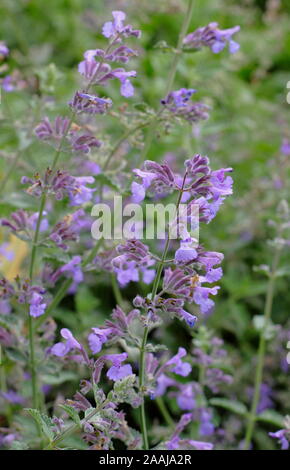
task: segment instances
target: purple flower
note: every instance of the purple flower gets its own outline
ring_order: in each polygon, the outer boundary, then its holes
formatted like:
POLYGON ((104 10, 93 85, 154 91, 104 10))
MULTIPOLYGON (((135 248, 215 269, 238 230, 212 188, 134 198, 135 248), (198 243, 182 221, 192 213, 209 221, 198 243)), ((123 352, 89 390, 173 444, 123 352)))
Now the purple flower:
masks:
POLYGON ((180 264, 185 264, 193 262, 197 257, 197 252, 194 246, 192 239, 188 239, 186 240, 181 240, 180 244, 180 248, 176 251, 175 256, 175 262, 177 265, 180 264))
POLYGON ((289 156, 290 154, 290 143, 289 139, 285 138, 284 138, 281 145, 280 150, 280 152, 286 156, 289 156))
POLYGON ((283 429, 274 433, 272 432, 269 433, 269 436, 274 438, 278 439, 280 445, 282 450, 288 450, 289 448, 289 442, 287 432, 285 429, 283 429))
POLYGON ((118 281, 122 287, 131 281, 139 281, 139 274, 140 272, 143 280, 146 284, 150 284, 153 280, 155 276, 155 270, 149 269, 155 264, 155 260, 150 255, 148 247, 138 240, 133 239, 127 241, 126 244, 117 246, 117 251, 120 255, 113 259, 112 262, 113 270, 116 272, 118 281))
POLYGON ((218 53, 222 51, 228 43, 230 53, 234 53, 238 51, 240 47, 239 44, 232 39, 232 36, 240 30, 240 26, 236 26, 228 29, 222 30, 218 28, 218 23, 214 22, 204 27, 199 28, 194 32, 189 34, 184 38, 183 42, 184 46, 194 49, 199 49, 203 46, 209 47, 214 53, 218 53))
POLYGON ((59 142, 68 134, 69 130, 70 122, 68 118, 64 118, 60 116, 57 116, 54 122, 55 123, 51 123, 47 116, 36 126, 35 131, 36 136, 41 140, 48 141, 52 139, 59 142))
POLYGON ((125 13, 121 11, 112 11, 113 21, 107 22, 103 25, 103 29, 102 31, 103 35, 107 38, 115 38, 116 42, 120 41, 120 36, 128 37, 133 36, 138 38, 141 36, 141 32, 138 30, 134 30, 131 25, 124 26, 124 22, 126 17, 125 13))
POLYGON ((0 41, 0 58, 1 60, 9 55, 9 50, 4 41, 0 41))
POLYGON ((185 384, 180 386, 180 391, 178 392, 177 399, 177 403, 178 405, 181 410, 191 410, 195 407, 196 403, 194 390, 193 388, 193 384, 188 383, 190 384, 185 384))
POLYGON ((115 381, 120 380, 132 374, 132 369, 131 365, 127 364, 126 365, 122 365, 123 362, 127 359, 128 355, 127 353, 122 353, 120 354, 114 354, 103 356, 103 359, 111 362, 112 364, 107 373, 107 377, 112 380, 115 381))
POLYGON ((50 354, 60 357, 62 357, 72 350, 76 349, 78 350, 82 350, 82 346, 80 344, 74 337, 69 329, 65 328, 62 328, 60 332, 62 337, 67 341, 63 342, 60 342, 55 344, 50 350, 50 354))
POLYGON ((112 105, 112 100, 108 98, 100 98, 97 96, 77 91, 74 96, 72 101, 69 102, 70 107, 74 109, 79 113, 96 114, 105 114, 112 105))
POLYGON ((45 312, 46 306, 47 304, 43 302, 43 296, 37 292, 33 292, 29 300, 28 301, 30 306, 30 310, 29 312, 32 317, 38 317, 44 314, 45 312))
POLYGON ((64 217, 64 219, 56 224, 53 228, 51 233, 49 237, 58 247, 66 251, 68 250, 68 245, 65 243, 68 241, 78 241, 78 236, 75 231, 74 222, 74 215, 69 215, 64 217))
POLYGON ((176 426, 175 430, 169 441, 167 441, 166 445, 168 450, 185 449, 189 448, 189 449, 193 448, 197 450, 212 450, 214 446, 210 443, 192 440, 190 439, 182 439, 180 436, 186 426, 193 420, 192 413, 185 413, 181 418, 179 422, 176 426))
MULTIPOLYGON (((34 213, 30 215, 24 210, 21 209, 15 212, 10 215, 10 220, 6 219, 1 219, 1 225, 9 227, 12 232, 25 232, 28 230, 35 230, 38 218, 38 212, 34 213)), ((40 227, 41 232, 47 230, 48 226, 48 222, 46 218, 47 212, 46 211, 42 212, 44 217, 41 222, 40 227)))
POLYGON ((79 256, 74 256, 70 261, 59 268, 59 273, 67 275, 65 276, 70 277, 73 279, 74 283, 78 284, 83 281, 83 273, 81 267, 81 257, 79 256))
POLYGON ((214 306, 214 301, 208 297, 210 296, 208 295, 216 295, 220 287, 219 286, 215 286, 211 288, 207 287, 197 286, 194 291, 193 296, 193 298, 196 304, 200 306, 200 309, 202 313, 208 313, 214 306))
POLYGON ((88 339, 89 345, 91 350, 93 354, 96 354, 101 351, 103 344, 107 342, 110 335, 111 336, 112 336, 113 330, 110 328, 103 329, 97 328, 92 328, 92 333, 89 334, 88 339))
POLYGON ((192 369, 191 365, 189 363, 181 361, 183 360, 181 359, 187 355, 185 354, 187 354, 185 349, 179 346, 178 353, 165 363, 164 367, 168 370, 184 377, 188 376, 192 369))
POLYGON ((13 404, 22 405, 24 405, 26 400, 25 399, 24 397, 20 395, 16 392, 12 390, 8 390, 7 392, 0 392, 1 395, 4 399, 13 404))
POLYGON ((177 117, 182 118, 190 122, 195 122, 208 119, 209 115, 208 113, 210 108, 203 103, 197 102, 192 102, 190 99, 192 95, 197 91, 193 89, 188 89, 183 88, 171 92, 167 95, 165 99, 161 100, 161 104, 173 114, 177 117))

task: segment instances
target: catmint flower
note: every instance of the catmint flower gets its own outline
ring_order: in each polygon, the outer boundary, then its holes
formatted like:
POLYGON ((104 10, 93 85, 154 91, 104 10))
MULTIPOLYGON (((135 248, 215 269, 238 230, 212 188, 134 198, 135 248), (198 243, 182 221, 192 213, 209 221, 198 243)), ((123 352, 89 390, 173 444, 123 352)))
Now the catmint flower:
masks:
POLYGON ((203 103, 197 102, 192 102, 190 99, 192 95, 196 92, 196 90, 190 89, 181 88, 181 89, 171 92, 164 98, 166 99, 161 100, 161 104, 174 115, 177 117, 182 118, 189 122, 197 122, 201 120, 206 120, 209 116, 209 106, 203 103))
POLYGON ((36 127, 34 131, 38 139, 45 141, 53 140, 59 142, 68 134, 69 130, 70 122, 68 118, 64 118, 58 115, 55 119, 54 123, 51 123, 48 117, 45 117, 36 127))
POLYGON ((107 377, 114 381, 120 380, 125 377, 132 374, 132 369, 131 365, 127 364, 123 365, 121 364, 127 359, 128 355, 127 353, 122 353, 120 354, 114 354, 102 356, 101 360, 104 361, 108 361, 112 363, 112 366, 108 369, 107 373, 107 377))
POLYGON ((133 36, 139 38, 141 35, 141 31, 133 29, 131 25, 125 25, 124 27, 124 23, 126 16, 125 12, 120 11, 112 11, 113 21, 107 22, 104 24, 102 32, 106 38, 114 38, 116 43, 120 41, 120 36, 128 37, 133 36))
POLYGON ((180 385, 180 389, 177 395, 177 403, 180 409, 183 410, 191 410, 195 408, 196 402, 195 397, 194 384, 190 383, 188 384, 180 385))
POLYGON ((32 317, 38 317, 44 314, 45 312, 46 307, 46 303, 43 302, 43 296, 36 292, 33 292, 31 297, 28 302, 30 306, 30 310, 29 312, 32 317))
POLYGON ((177 189, 175 177, 169 166, 165 164, 161 165, 152 161, 148 160, 145 161, 141 170, 135 168, 133 171, 137 177, 141 180, 141 183, 135 182, 132 183, 131 189, 133 197, 133 202, 140 202, 144 199, 147 190, 154 195, 155 194, 167 192, 167 193, 171 192, 174 188, 177 189))
POLYGON ((55 344, 50 350, 50 354, 60 357, 62 357, 72 350, 76 350, 75 349, 79 350, 83 349, 79 342, 75 339, 70 330, 66 328, 62 328, 60 332, 62 337, 67 341, 63 342, 60 342, 55 344))
POLYGON ((29 305, 29 314, 33 317, 38 317, 44 314, 47 305, 44 299, 44 295, 46 290, 40 286, 32 285, 31 287, 29 279, 21 283, 19 278, 15 278, 19 289, 17 293, 17 299, 20 304, 25 304, 25 303, 29 305))
POLYGON ((26 400, 23 396, 12 390, 7 390, 7 392, 0 392, 1 397, 13 404, 20 405, 24 405, 26 401, 26 400))
POLYGON ((112 105, 112 101, 108 98, 101 98, 97 96, 82 92, 77 91, 74 96, 72 101, 69 102, 69 106, 75 110, 79 113, 94 114, 105 114, 112 105))
POLYGON ((92 194, 96 189, 86 187, 87 184, 91 184, 94 182, 94 178, 90 176, 72 177, 69 173, 58 170, 54 173, 48 168, 45 173, 44 177, 42 179, 37 173, 34 177, 34 179, 26 177, 26 176, 22 178, 22 184, 32 184, 27 190, 28 194, 38 197, 45 191, 49 194, 53 194, 57 200, 61 200, 67 195, 71 201, 71 205, 80 205, 91 200, 92 194))
POLYGON ((218 53, 222 51, 228 43, 230 53, 234 53, 238 51, 240 47, 240 45, 232 39, 232 36, 240 30, 240 26, 236 26, 228 29, 222 30, 218 28, 218 23, 212 22, 207 25, 207 26, 199 28, 195 31, 189 34, 184 38, 183 43, 185 47, 192 49, 199 49, 204 46, 209 47, 214 53, 218 53))
POLYGON ((59 148, 61 143, 66 143, 66 146, 62 145, 63 150, 71 150, 77 153, 83 153, 88 154, 92 148, 98 148, 101 146, 101 142, 91 134, 82 134, 79 127, 70 124, 70 119, 57 116, 52 124, 46 116, 36 127, 34 131, 36 136, 41 140, 53 145, 55 148, 59 148))
POLYGON ((168 450, 174 450, 187 448, 191 449, 193 448, 197 450, 213 450, 213 444, 206 442, 197 441, 189 439, 184 439, 180 438, 180 434, 182 433, 184 429, 192 420, 192 413, 187 413, 182 416, 173 433, 169 441, 167 441, 166 446, 168 450))
POLYGON ((57 246, 67 252, 68 248, 67 241, 78 241, 79 237, 75 230, 74 221, 74 215, 68 215, 63 218, 63 220, 57 223, 53 228, 51 233, 49 237, 57 246))
POLYGON ((188 326, 192 327, 196 324, 197 317, 191 314, 183 309, 184 303, 183 299, 170 298, 164 299, 159 297, 154 305, 157 312, 159 309, 165 313, 168 313, 171 317, 175 317, 186 322, 188 326))
POLYGON ((83 281, 83 273, 81 267, 81 257, 79 256, 74 256, 70 261, 59 268, 59 273, 61 274, 65 274, 67 277, 72 278, 75 284, 78 284, 83 281))
POLYGON ((290 154, 290 143, 289 139, 285 138, 284 138, 281 145, 280 150, 280 152, 286 156, 289 156, 290 154))
POLYGON ((96 354, 101 351, 103 344, 107 342, 109 337, 112 336, 113 330, 110 328, 106 328, 102 329, 98 328, 92 328, 92 333, 89 334, 88 339, 89 345, 91 350, 93 354, 96 354))
POLYGON ((214 306, 214 301, 208 297, 210 296, 208 295, 216 295, 220 287, 219 286, 215 286, 211 288, 210 287, 196 286, 194 290, 193 297, 193 299, 197 305, 199 305, 201 313, 208 313, 212 310, 214 306))
POLYGON ((153 280, 155 276, 155 270, 149 269, 156 263, 149 253, 149 248, 138 240, 132 239, 134 240, 128 240, 125 245, 120 245, 117 247, 117 251, 120 255, 112 260, 113 270, 116 272, 118 281, 122 287, 131 281, 139 281, 139 272, 141 273, 143 281, 147 284, 150 284, 153 280))
POLYGON ((194 246, 194 241, 190 238, 185 240, 181 240, 180 244, 180 248, 175 252, 175 262, 177 265, 180 264, 185 264, 193 262, 197 257, 197 252, 194 246))
POLYGON ((164 368, 184 377, 186 377, 191 372, 192 368, 190 364, 182 361, 182 358, 186 356, 186 354, 187 354, 185 349, 179 346, 178 353, 165 363, 164 368))
MULTIPOLYGON (((24 210, 21 209, 15 212, 10 215, 10 219, 1 219, 1 226, 7 226, 11 231, 15 233, 22 232, 26 232, 30 230, 35 231, 39 214, 37 212, 30 215, 24 210)), ((41 222, 39 230, 42 232, 48 230, 48 222, 46 218, 47 213, 45 210, 43 213, 43 218, 41 222)))
POLYGON ((118 306, 116 306, 111 315, 111 319, 105 322, 106 327, 111 330, 112 334, 117 337, 122 337, 126 335, 130 326, 134 319, 140 315, 140 310, 136 309, 131 310, 128 314, 125 314, 123 310, 118 306))
POLYGON ((100 148, 102 144, 100 140, 99 140, 91 134, 84 134, 74 133, 70 135, 70 142, 73 153, 74 152, 77 154, 89 154, 93 148, 100 148))
POLYGON ((289 433, 287 430, 283 429, 276 432, 270 432, 269 435, 270 437, 278 439, 279 444, 281 445, 281 449, 284 450, 288 450, 289 448, 289 433))
POLYGON ((4 41, 0 41, 0 60, 2 60, 9 55, 9 50, 4 41))

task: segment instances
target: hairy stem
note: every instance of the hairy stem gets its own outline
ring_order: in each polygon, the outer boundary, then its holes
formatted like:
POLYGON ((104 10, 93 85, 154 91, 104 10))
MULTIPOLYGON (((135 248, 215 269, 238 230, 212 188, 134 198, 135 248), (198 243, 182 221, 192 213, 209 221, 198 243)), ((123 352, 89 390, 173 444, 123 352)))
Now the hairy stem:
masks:
MULTIPOLYGON (((144 331, 140 351, 140 363, 139 388, 142 395, 143 393, 143 400, 140 409, 141 428, 143 439, 143 446, 144 450, 148 450, 148 437, 146 421, 145 405, 144 388, 145 377, 146 355, 146 348, 149 331, 149 327, 148 325, 144 327, 144 331)), ((170 239, 168 234, 163 252, 162 257, 157 269, 157 273, 154 282, 152 290, 151 297, 152 301, 153 301, 157 293, 162 272, 164 264, 166 260, 167 255, 170 243, 170 239)), ((185 173, 176 204, 176 211, 177 213, 183 192, 183 189, 185 184, 187 173, 185 173)))
POLYGON ((261 386, 263 379, 263 373, 266 349, 266 334, 268 325, 271 318, 274 294, 275 281, 275 277, 280 257, 280 249, 278 246, 275 252, 269 281, 267 291, 264 312, 263 316, 264 320, 260 335, 255 375, 254 392, 252 400, 251 409, 248 418, 244 445, 244 449, 247 450, 250 448, 256 420, 257 409, 260 399, 261 386))

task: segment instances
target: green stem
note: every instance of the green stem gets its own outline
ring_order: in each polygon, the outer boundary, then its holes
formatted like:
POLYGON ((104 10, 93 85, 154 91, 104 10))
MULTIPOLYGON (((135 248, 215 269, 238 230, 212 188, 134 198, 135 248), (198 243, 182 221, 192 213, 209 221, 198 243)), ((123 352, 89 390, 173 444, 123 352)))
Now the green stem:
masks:
POLYGON ((158 396, 155 400, 160 411, 167 425, 171 428, 173 427, 175 423, 174 422, 169 413, 162 398, 162 397, 158 396))
MULTIPOLYGON (((146 354, 146 347, 149 331, 149 326, 145 326, 143 336, 142 342, 140 350, 140 365, 139 386, 140 392, 144 395, 145 370, 146 354)), ((158 288, 164 264, 166 260, 167 254, 169 248, 170 242, 169 234, 168 234, 163 253, 162 257, 157 269, 157 273, 154 282, 152 290, 151 297, 152 301, 153 301, 157 293, 158 288)), ((143 400, 140 409, 141 426, 141 430, 143 438, 143 446, 144 450, 148 450, 148 437, 146 421, 145 406, 145 398, 143 395, 143 400)), ((176 213, 178 210, 179 204, 180 204, 187 175, 187 173, 185 173, 176 204, 176 213)))
POLYGON ((262 328, 260 334, 259 345, 257 359, 257 364, 255 374, 254 392, 251 406, 251 410, 249 414, 246 430, 244 449, 248 450, 250 447, 254 430, 258 405, 260 400, 260 394, 263 377, 263 373, 266 349, 266 334, 268 325, 271 318, 274 294, 275 280, 275 276, 279 262, 280 256, 280 248, 277 246, 272 265, 271 274, 267 290, 266 299, 263 317, 264 319, 262 328))
MULTIPOLYGON (((194 4, 194 0, 189 0, 187 10, 184 17, 181 29, 179 35, 175 53, 170 69, 167 81, 166 83, 164 96, 167 96, 171 90, 173 86, 177 70, 178 65, 182 51, 182 46, 184 37, 187 33, 190 23, 193 11, 194 4)), ((151 146, 154 136, 156 128, 158 112, 156 116, 149 128, 143 149, 140 159, 142 163, 146 158, 148 152, 151 146)))
POLYGON ((111 279, 112 287, 116 302, 121 308, 123 304, 123 300, 121 292, 114 273, 111 274, 111 279))

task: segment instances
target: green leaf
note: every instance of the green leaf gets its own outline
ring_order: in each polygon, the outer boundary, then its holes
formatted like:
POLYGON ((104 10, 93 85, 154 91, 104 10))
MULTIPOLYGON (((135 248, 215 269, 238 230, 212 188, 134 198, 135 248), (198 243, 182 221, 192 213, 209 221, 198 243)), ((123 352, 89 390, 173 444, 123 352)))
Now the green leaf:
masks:
POLYGON ((5 348, 5 353, 6 355, 11 361, 20 363, 25 364, 27 363, 27 357, 24 353, 19 350, 15 348, 5 348))
POLYGON ((57 374, 42 374, 42 379, 45 384, 54 385, 59 385, 65 382, 69 381, 69 382, 77 380, 78 378, 77 374, 74 373, 69 371, 64 371, 57 374))
POLYGON ((230 400, 222 398, 213 398, 209 400, 209 401, 211 405, 223 408, 233 412, 233 413, 244 416, 247 414, 247 410, 246 406, 242 403, 237 401, 230 400))
POLYGON ((59 405, 70 417, 74 422, 76 424, 80 427, 81 427, 81 421, 79 416, 76 410, 71 406, 64 404, 60 404, 62 405, 59 405))
POLYGON ((275 411, 269 409, 262 412, 259 415, 258 414, 256 419, 259 421, 260 421, 272 424, 278 427, 279 428, 283 428, 284 426, 284 418, 282 415, 275 411))
POLYGON ((99 174, 94 176, 96 182, 100 184, 100 186, 107 186, 116 191, 119 193, 120 193, 120 188, 107 176, 103 173, 99 174))
POLYGON ((35 409, 28 408, 24 410, 29 413, 40 428, 42 433, 47 437, 50 442, 52 441, 54 437, 54 433, 52 429, 52 422, 50 418, 46 415, 42 414, 37 410, 35 409))

